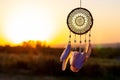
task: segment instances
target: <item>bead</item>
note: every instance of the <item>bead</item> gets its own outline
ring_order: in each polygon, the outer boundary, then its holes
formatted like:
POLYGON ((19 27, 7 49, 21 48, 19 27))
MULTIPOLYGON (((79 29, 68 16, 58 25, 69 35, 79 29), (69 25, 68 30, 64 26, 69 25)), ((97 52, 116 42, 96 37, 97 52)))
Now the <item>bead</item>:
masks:
POLYGON ((91 40, 88 41, 91 42, 91 40))
POLYGON ((68 42, 71 43, 71 41, 68 42))
POLYGON ((89 34, 89 37, 91 37, 91 34, 89 34))
POLYGON ((69 35, 69 38, 71 38, 71 35, 69 35))
POLYGON ((82 43, 82 41, 79 42, 82 43))
POLYGON ((73 41, 76 43, 76 40, 73 41))

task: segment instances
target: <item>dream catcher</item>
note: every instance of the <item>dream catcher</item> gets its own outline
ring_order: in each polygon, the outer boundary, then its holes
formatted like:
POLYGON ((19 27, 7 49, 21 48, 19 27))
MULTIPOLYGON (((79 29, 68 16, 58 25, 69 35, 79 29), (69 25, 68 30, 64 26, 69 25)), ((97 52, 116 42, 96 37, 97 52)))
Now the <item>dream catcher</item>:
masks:
POLYGON ((82 67, 85 61, 87 61, 87 60, 89 57, 90 56, 92 47, 91 46, 91 29, 93 25, 93 18, 89 10, 86 9, 81 7, 81 0, 80 1, 80 7, 78 8, 73 9, 68 15, 67 20, 67 25, 70 31, 68 44, 64 51, 63 52, 60 58, 60 61, 62 61, 62 70, 64 71, 66 69, 66 65, 69 60, 70 60, 70 69, 74 72, 78 72, 82 67), (71 39, 73 33, 74 37, 74 50, 70 50, 72 49, 72 44, 70 43, 72 43, 71 39), (77 39, 79 39, 79 50, 77 50, 77 39), (82 44, 85 44, 85 47, 83 48, 82 49, 82 44), (84 37, 84 42, 82 38, 82 37, 84 37))

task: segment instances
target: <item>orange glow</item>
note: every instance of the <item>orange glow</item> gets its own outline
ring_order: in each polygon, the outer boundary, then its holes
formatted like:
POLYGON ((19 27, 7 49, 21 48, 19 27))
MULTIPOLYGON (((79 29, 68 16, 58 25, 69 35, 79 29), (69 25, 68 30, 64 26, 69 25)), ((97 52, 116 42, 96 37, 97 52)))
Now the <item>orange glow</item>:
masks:
POLYGON ((44 8, 41 8, 40 10, 35 7, 34 7, 27 5, 27 7, 23 6, 22 7, 20 6, 17 8, 20 10, 17 10, 17 9, 10 13, 9 14, 6 18, 5 23, 5 31, 6 35, 11 42, 15 43, 19 43, 23 41, 32 40, 50 40, 50 39, 54 34, 55 30, 55 26, 53 20, 53 16, 52 16, 53 14, 44 8))
MULTIPOLYGON (((66 19, 68 15, 71 10, 77 7, 79 7, 79 0, 71 0, 73 1, 65 0, 19 0, 0 0, 0 45, 9 44, 16 44, 20 43, 24 41, 33 40, 38 40, 43 41, 45 40, 50 46, 61 45, 64 47, 68 42, 69 30, 67 27, 66 23, 66 19)), ((91 39, 93 44, 110 43, 119 43, 120 41, 119 35, 120 35, 120 10, 120 4, 119 6, 120 0, 115 1, 113 0, 104 0, 106 1, 101 0, 97 1, 98 0, 83 0, 82 3, 82 7, 87 9, 92 13, 94 20, 93 29, 92 27, 91 33, 92 31, 92 35, 91 39), (101 6, 102 4, 102 8, 101 6)), ((72 33, 72 43, 74 43, 74 36, 72 33)), ((77 37, 77 43, 79 43, 79 37, 77 37)), ((82 39, 84 43, 84 36, 82 36, 83 37, 82 39)))

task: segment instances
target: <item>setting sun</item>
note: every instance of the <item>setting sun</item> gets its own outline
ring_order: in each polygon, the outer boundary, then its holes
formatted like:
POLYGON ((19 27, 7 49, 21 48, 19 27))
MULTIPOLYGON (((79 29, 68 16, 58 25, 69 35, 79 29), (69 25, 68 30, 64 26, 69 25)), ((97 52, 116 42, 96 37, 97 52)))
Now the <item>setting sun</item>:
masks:
MULTIPOLYGON (((78 7, 79 7, 79 0, 75 0, 71 1, 67 0, 0 0, 0 45, 16 45, 24 41, 35 40, 46 41, 49 45, 54 46, 60 46, 62 45, 64 47, 68 41, 69 34, 69 30, 67 25, 66 23, 67 17, 70 11, 78 7)), ((92 43, 96 44, 113 43, 118 43, 120 42, 120 38, 118 37, 120 34, 120 22, 119 24, 120 18, 120 11, 119 6, 120 0, 115 1, 111 0, 102 1, 90 0, 83 0, 82 3, 82 7, 87 9, 92 13, 94 20, 93 28, 92 28, 91 32, 92 38, 91 36, 92 43), (99 6, 102 5, 102 7, 99 6), (109 1, 109 5, 108 3, 109 1), (111 11, 112 9, 112 13, 111 11)), ((74 36, 72 36, 72 42, 74 42, 74 36)), ((77 42, 79 42, 79 38, 78 37, 77 42)))
POLYGON ((49 40, 52 36, 55 28, 53 20, 53 16, 51 15, 53 15, 48 9, 44 8, 39 9, 35 7, 27 5, 28 6, 24 5, 26 6, 21 6, 23 7, 20 6, 14 10, 10 12, 9 13, 7 17, 6 16, 5 24, 6 22, 5 28, 5 32, 8 38, 9 39, 14 43, 19 43, 23 41, 30 40, 49 40))

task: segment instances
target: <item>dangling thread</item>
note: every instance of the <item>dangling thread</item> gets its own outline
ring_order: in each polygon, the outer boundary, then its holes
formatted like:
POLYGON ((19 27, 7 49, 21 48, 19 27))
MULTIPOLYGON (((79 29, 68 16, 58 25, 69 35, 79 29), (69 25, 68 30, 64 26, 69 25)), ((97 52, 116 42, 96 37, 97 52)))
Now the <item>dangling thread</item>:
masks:
POLYGON ((69 37, 69 42, 67 43, 71 44, 71 32, 70 30, 69 37))
POLYGON ((76 43, 77 42, 76 39, 76 33, 75 35, 74 43, 75 45, 74 50, 76 51, 77 50, 76 43))
POLYGON ((84 39, 85 45, 87 41, 86 38, 87 32, 85 35, 85 41, 84 39))
POLYGON ((81 35, 80 36, 80 45, 79 52, 83 51, 81 49, 82 47, 81 46, 82 42, 81 35))
POLYGON ((89 45, 91 42, 91 31, 90 29, 89 36, 89 45))

